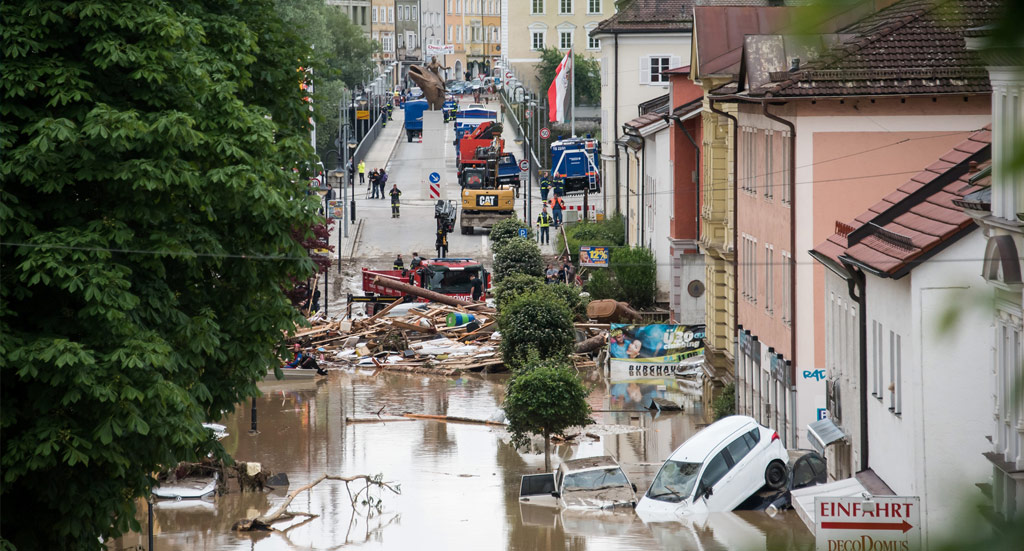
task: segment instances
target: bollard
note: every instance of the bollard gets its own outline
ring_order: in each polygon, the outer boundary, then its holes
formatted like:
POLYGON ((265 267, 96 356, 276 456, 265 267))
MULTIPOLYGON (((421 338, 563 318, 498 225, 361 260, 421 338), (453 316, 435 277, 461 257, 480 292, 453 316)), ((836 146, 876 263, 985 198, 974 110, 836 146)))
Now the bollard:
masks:
POLYGON ((257 410, 255 396, 251 400, 251 428, 249 432, 250 436, 258 433, 257 426, 257 410))

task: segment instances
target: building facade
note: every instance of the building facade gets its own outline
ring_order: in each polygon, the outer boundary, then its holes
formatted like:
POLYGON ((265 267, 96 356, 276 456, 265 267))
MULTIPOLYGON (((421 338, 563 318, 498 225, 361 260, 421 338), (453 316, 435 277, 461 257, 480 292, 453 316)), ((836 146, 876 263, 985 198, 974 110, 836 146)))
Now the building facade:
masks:
POLYGON ((349 16, 350 20, 355 24, 361 27, 366 37, 371 37, 372 29, 372 21, 371 0, 326 0, 327 5, 336 6, 349 16))
MULTIPOLYGON (((519 81, 535 92, 544 93, 550 83, 538 83, 535 66, 541 59, 540 52, 546 48, 557 48, 564 52, 570 49, 586 57, 600 58, 601 41, 588 35, 602 21, 615 13, 614 0, 502 0, 502 10, 508 14, 503 17, 499 37, 503 66, 511 70, 519 81)), ((622 123, 636 115, 635 110, 632 115, 618 122, 622 123)))
MULTIPOLYGON (((445 0, 420 0, 420 23, 421 31, 420 36, 423 48, 422 54, 424 63, 429 63, 432 57, 437 57, 437 61, 443 66, 448 66, 448 56, 430 52, 430 47, 435 46, 439 47, 445 45, 445 31, 444 18, 445 0)), ((451 78, 451 69, 444 73, 446 79, 451 78)))
POLYGON ((449 65, 453 71, 453 78, 460 80, 468 80, 489 75, 501 56, 501 27, 503 4, 500 0, 446 0, 445 38, 449 44, 453 44, 455 53, 451 58, 449 65))
POLYGON ((420 0, 395 0, 395 11, 396 15, 395 26, 396 48, 396 59, 400 62, 402 76, 406 86, 415 85, 407 80, 408 68, 414 64, 423 64, 420 26, 421 22, 420 11, 420 0))
POLYGON ((395 4, 394 0, 372 0, 371 9, 371 39, 377 43, 377 50, 374 55, 374 60, 381 71, 392 67, 396 60, 396 47, 395 4))

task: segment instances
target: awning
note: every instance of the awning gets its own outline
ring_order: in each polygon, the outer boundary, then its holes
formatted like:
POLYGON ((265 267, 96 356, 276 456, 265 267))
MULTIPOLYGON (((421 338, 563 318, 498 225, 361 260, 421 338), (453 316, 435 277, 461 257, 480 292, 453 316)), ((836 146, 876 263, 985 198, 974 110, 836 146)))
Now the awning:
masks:
POLYGON ((791 491, 792 506, 800 518, 813 534, 815 530, 815 514, 814 505, 815 497, 842 497, 870 495, 865 486, 856 478, 850 478, 830 483, 811 486, 791 491))
POLYGON ((816 448, 818 452, 824 454, 824 448, 835 442, 846 438, 845 433, 829 418, 819 420, 808 425, 808 432, 812 445, 816 448))

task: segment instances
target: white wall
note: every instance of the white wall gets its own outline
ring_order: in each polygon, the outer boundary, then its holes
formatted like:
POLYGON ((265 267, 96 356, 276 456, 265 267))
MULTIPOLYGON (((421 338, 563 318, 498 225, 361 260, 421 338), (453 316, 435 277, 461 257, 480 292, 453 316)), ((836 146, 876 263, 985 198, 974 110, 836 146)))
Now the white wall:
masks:
MULTIPOLYGON (((668 93, 669 89, 668 83, 640 84, 640 61, 643 56, 660 55, 675 56, 679 58, 679 66, 690 65, 691 36, 689 32, 666 34, 636 35, 618 35, 618 63, 616 67, 615 40, 611 34, 601 35, 602 91, 601 107, 602 117, 602 153, 613 157, 615 153, 615 141, 621 134, 622 125, 638 116, 640 103, 668 93), (618 79, 618 118, 615 117, 616 100, 614 79, 618 79)), ((602 168, 603 179, 612 187, 608 190, 607 200, 609 215, 614 209, 615 175, 614 160, 607 160, 602 168)), ((625 193, 626 156, 622 155, 619 174, 620 194, 625 193)), ((625 197, 621 196, 621 206, 625 209, 625 197)))
POLYGON ((897 281, 868 276, 867 289, 869 392, 874 388, 875 374, 871 357, 877 338, 872 332, 873 322, 882 323, 882 400, 869 396, 869 426, 870 466, 899 495, 917 495, 922 498, 924 541, 963 530, 963 513, 972 509, 967 499, 981 497, 973 484, 989 480, 990 466, 981 454, 989 448, 985 435, 990 432, 991 396, 987 372, 979 367, 978 358, 992 347, 992 312, 979 298, 987 291, 977 269, 977 253, 985 242, 977 229, 917 268, 909 275, 897 281), (890 410, 891 362, 893 358, 890 330, 902 336, 902 376, 895 379, 902 388, 901 415, 890 410), (942 324, 955 311, 956 323, 943 329, 942 324))
MULTIPOLYGON (((850 464, 846 467, 852 472, 858 472, 861 460, 860 439, 860 384, 859 339, 860 319, 857 302, 850 297, 847 280, 826 266, 825 273, 825 309, 826 371, 829 378, 835 378, 839 383, 841 418, 838 422, 848 437, 851 450, 850 464)), ((837 471, 833 454, 829 459, 829 472, 834 476, 837 471)))

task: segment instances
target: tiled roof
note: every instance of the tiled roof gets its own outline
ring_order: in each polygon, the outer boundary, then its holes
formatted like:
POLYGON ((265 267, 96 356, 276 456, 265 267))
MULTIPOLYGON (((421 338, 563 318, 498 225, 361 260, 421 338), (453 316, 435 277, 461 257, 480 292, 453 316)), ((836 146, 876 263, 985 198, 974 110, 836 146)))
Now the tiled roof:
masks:
POLYGON ((640 104, 640 110, 643 114, 625 123, 624 126, 630 126, 639 129, 663 120, 663 117, 669 113, 669 94, 664 94, 640 104))
POLYGON ((634 0, 629 5, 611 17, 600 22, 591 34, 602 33, 647 33, 688 31, 692 29, 692 15, 694 0, 634 0))
POLYGON ((765 84, 750 91, 750 95, 795 96, 832 96, 902 94, 986 93, 991 91, 985 66, 976 53, 966 49, 964 34, 970 28, 990 23, 1000 8, 1000 0, 903 0, 840 31, 843 43, 826 51, 819 59, 783 76, 782 80, 765 84))
POLYGON ((837 262, 845 259, 881 276, 899 278, 945 246, 950 244, 975 226, 973 220, 953 202, 988 185, 989 177, 984 170, 991 162, 991 129, 987 127, 970 136, 931 165, 848 224, 837 223, 837 232, 815 248, 813 252, 837 262))

